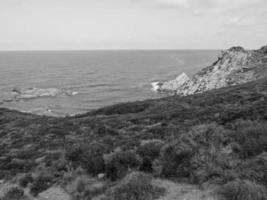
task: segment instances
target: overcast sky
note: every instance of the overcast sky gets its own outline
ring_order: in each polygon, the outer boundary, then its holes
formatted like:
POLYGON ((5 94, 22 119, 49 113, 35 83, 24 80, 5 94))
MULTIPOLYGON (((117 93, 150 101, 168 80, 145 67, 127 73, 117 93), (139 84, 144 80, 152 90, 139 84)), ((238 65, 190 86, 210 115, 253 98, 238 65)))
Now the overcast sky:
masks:
POLYGON ((235 45, 241 45, 247 48, 257 48, 267 44, 267 0, 0 0, 0 50, 37 50, 84 49, 223 49, 235 45))

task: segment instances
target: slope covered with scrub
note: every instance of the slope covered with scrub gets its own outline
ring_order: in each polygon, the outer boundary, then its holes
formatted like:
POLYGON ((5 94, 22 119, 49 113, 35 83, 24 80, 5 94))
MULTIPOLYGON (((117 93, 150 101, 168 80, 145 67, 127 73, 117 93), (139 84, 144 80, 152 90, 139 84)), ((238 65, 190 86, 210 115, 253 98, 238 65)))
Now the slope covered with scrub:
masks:
MULTIPOLYGON (((121 199, 117 190, 131 190, 138 185, 130 184, 118 189, 111 189, 123 185, 120 181, 131 171, 141 171, 157 178, 170 179, 177 182, 204 185, 211 184, 219 187, 218 194, 225 196, 229 199, 242 199, 227 196, 231 190, 233 196, 241 192, 255 192, 262 196, 253 199, 266 199, 267 168, 267 77, 259 80, 241 85, 213 90, 202 94, 198 94, 185 97, 174 96, 160 99, 120 104, 103 108, 84 114, 72 117, 57 118, 28 114, 1 108, 0 113, 0 189, 6 182, 28 188, 32 196, 36 196, 40 193, 52 187, 59 186, 65 190, 73 199, 88 199, 106 194, 115 195, 114 199, 121 199)), ((147 185, 136 190, 138 194, 149 195, 143 198, 138 196, 134 199, 158 198, 165 193, 161 188, 153 188, 147 180, 147 185), (140 192, 143 188, 147 188, 153 195, 146 191, 140 192)))

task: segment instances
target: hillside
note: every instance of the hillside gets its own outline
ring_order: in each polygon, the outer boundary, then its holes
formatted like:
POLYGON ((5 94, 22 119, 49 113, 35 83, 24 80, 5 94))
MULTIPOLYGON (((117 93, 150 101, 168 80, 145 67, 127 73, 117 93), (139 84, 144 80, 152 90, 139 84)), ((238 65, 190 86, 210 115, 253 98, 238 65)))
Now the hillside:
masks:
POLYGON ((246 199, 241 196, 256 195, 255 199, 266 199, 267 167, 267 77, 245 84, 213 90, 201 94, 191 95, 185 97, 173 96, 160 99, 118 104, 73 117, 57 118, 29 114, 0 108, 0 189, 0 196, 4 195, 4 191, 11 190, 6 196, 16 194, 19 198, 26 195, 28 199, 40 198, 45 194, 61 194, 76 199, 106 198, 113 199, 131 199, 131 195, 136 195, 135 199, 155 199, 165 195, 168 190, 159 184, 153 185, 154 179, 167 179, 173 182, 182 182, 202 186, 198 190, 214 188, 215 195, 221 195, 228 199, 246 199), (140 171, 146 174, 134 173, 132 180, 124 176, 132 171, 140 171), (138 180, 143 180, 142 185, 138 180), (123 198, 124 194, 129 197, 123 198), (136 190, 137 194, 131 192, 136 190))
POLYGON ((222 51, 217 60, 211 65, 205 68, 198 72, 190 78, 184 72, 176 78, 176 79, 164 82, 158 82, 153 84, 157 92, 169 92, 184 96, 192 94, 201 93, 213 89, 241 84, 262 78, 267 75, 267 45, 257 50, 246 50, 241 47, 233 47, 225 51, 222 51))

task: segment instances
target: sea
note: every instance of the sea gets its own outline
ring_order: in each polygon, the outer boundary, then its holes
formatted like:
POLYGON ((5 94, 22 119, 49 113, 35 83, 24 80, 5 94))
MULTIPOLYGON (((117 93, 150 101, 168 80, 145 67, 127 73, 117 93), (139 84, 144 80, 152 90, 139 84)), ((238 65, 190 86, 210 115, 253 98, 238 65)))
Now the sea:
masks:
POLYGON ((86 51, 0 51, 0 107, 4 107, 30 113, 41 115, 62 116, 73 115, 87 112, 101 107, 123 102, 128 102, 147 99, 161 98, 164 94, 159 94, 154 91, 151 84, 156 81, 161 81, 170 80, 176 78, 180 73, 184 72, 191 76, 199 70, 212 64, 217 58, 220 52, 219 50, 95 50, 97 51, 90 50, 86 51))

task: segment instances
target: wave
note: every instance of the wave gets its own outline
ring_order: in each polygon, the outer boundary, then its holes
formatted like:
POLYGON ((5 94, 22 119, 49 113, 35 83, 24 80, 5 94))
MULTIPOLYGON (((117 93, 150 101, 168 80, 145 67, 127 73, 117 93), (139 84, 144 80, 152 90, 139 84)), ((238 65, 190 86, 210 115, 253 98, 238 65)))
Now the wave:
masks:
POLYGON ((151 90, 155 92, 157 92, 160 86, 160 82, 158 81, 154 81, 156 82, 152 82, 151 85, 152 86, 151 90))
POLYGON ((88 86, 91 88, 99 87, 110 86, 110 84, 106 84, 104 83, 102 84, 92 84, 88 86))

